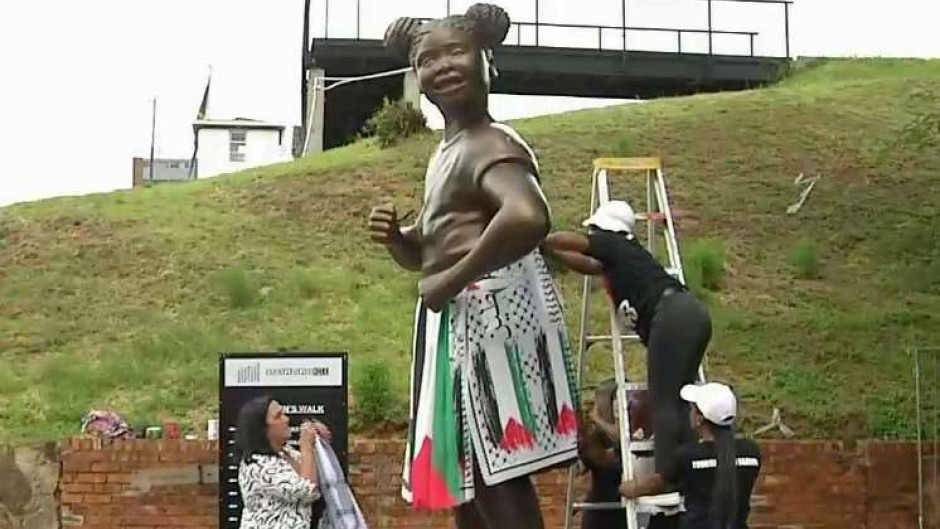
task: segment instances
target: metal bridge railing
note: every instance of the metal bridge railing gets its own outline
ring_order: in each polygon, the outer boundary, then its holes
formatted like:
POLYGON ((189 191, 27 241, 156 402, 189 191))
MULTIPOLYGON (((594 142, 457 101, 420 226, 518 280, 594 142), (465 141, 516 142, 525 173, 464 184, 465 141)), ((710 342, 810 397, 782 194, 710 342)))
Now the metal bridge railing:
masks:
POLYGON ((712 30, 689 28, 641 27, 630 26, 626 27, 557 23, 511 22, 511 34, 514 28, 516 35, 516 42, 505 43, 504 45, 515 46, 541 46, 538 29, 543 28, 555 28, 596 31, 598 39, 597 50, 611 49, 610 47, 604 48, 604 32, 615 32, 623 36, 623 44, 617 51, 630 51, 627 46, 629 32, 643 32, 672 33, 676 35, 677 48, 676 53, 683 53, 682 44, 682 34, 705 34, 710 38, 714 35, 726 35, 745 36, 749 37, 750 56, 754 56, 754 39, 760 32, 712 30), (523 44, 522 31, 523 27, 536 29, 533 44, 523 44))
MULTIPOLYGON (((707 55, 717 54, 714 43, 714 36, 733 36, 747 39, 749 56, 755 56, 755 38, 761 33, 754 31, 732 31, 715 29, 713 22, 713 3, 737 3, 778 5, 783 6, 785 56, 789 59, 791 55, 790 46, 789 16, 792 0, 684 0, 708 3, 706 28, 650 27, 628 25, 628 0, 622 0, 620 25, 600 25, 557 23, 545 22, 539 19, 539 0, 533 0, 536 21, 512 22, 512 30, 515 34, 515 42, 509 42, 504 45, 556 47, 556 45, 548 43, 540 35, 540 30, 544 28, 571 30, 571 33, 588 31, 597 33, 597 50, 639 51, 628 49, 629 33, 670 33, 675 35, 675 53, 703 53, 690 51, 683 47, 683 36, 702 35, 707 36, 707 55), (612 34, 620 36, 620 45, 613 47, 604 45, 604 37, 612 34), (523 29, 534 29, 534 39, 523 39, 523 29)), ((334 11, 341 5, 350 9, 349 0, 314 0, 321 5, 312 16, 322 28, 322 33, 316 38, 331 39, 331 6, 334 10, 333 19, 337 18, 334 11)), ((362 30, 362 0, 355 0, 355 10, 354 19, 344 23, 347 27, 354 24, 355 30, 353 40, 372 40, 381 39, 380 35, 364 37, 362 30)), ((441 0, 446 14, 452 13, 450 0, 441 0)), ((720 53, 724 55, 743 55, 739 53, 720 53)))

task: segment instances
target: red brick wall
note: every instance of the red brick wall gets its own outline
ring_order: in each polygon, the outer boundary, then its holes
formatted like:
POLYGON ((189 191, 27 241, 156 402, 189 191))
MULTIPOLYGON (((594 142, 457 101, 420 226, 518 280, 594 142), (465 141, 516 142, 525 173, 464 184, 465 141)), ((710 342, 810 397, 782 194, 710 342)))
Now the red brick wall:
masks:
MULTIPOLYGON (((753 501, 752 527, 771 529, 905 529, 917 527, 917 451, 915 443, 868 442, 851 445, 840 442, 812 441, 808 442, 770 441, 761 443, 766 462, 753 501)), ((153 527, 217 528, 217 445, 205 442, 139 441, 106 443, 72 440, 62 451, 61 503, 64 527, 100 528, 153 527)), ((411 512, 399 498, 400 477, 403 448, 401 441, 354 440, 352 444, 350 466, 351 481, 372 529, 441 528, 453 527, 447 516, 411 512)), ((559 529, 564 526, 565 472, 557 471, 536 478, 547 529, 559 529)), ((928 499, 927 528, 940 529, 935 507, 940 498, 928 499)), ((932 469, 934 460, 928 458, 925 468, 932 469)))
POLYGON ((217 528, 217 447, 216 443, 138 440, 103 443, 90 440, 72 439, 61 452, 62 470, 59 486, 62 526, 90 529, 177 527, 182 528, 217 528))

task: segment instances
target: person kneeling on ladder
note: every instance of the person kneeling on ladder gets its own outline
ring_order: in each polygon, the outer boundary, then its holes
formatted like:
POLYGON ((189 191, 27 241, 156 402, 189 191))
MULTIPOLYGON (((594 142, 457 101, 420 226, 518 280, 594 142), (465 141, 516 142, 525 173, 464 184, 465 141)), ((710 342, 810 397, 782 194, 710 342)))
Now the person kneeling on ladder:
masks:
MULTIPOLYGON (((579 455, 586 471, 590 472, 590 486, 585 500, 590 503, 612 503, 620 501, 623 470, 621 463, 618 423, 619 418, 616 409, 616 380, 612 378, 601 382, 596 389, 593 408, 588 418, 582 421, 579 455)), ((582 512, 581 529, 627 529, 626 517, 622 509, 608 509, 598 510, 590 509, 582 512)), ((631 436, 642 437, 648 428, 649 414, 648 403, 641 392, 628 392, 628 411, 630 419, 631 436)), ((639 526, 651 529, 669 529, 676 526, 677 516, 658 514, 651 517, 649 513, 640 515, 639 526)), ((636 476, 645 474, 639 467, 640 459, 634 462, 636 476)))
POLYGON ((680 388, 697 380, 699 366, 711 336, 711 320, 707 309, 681 282, 671 276, 640 243, 634 235, 635 215, 630 205, 623 201, 610 201, 600 206, 582 225, 588 228, 588 235, 564 231, 552 233, 546 238, 544 246, 565 266, 582 274, 602 275, 609 295, 623 316, 631 323, 647 350, 647 374, 649 393, 653 407, 653 434, 655 465, 654 482, 664 487, 664 476, 673 474, 678 446, 691 439, 691 432, 685 419, 688 407, 678 398, 680 388))
MULTIPOLYGON (((684 529, 746 529, 750 508, 750 498, 761 467, 761 455, 757 443, 750 439, 735 438, 733 425, 737 412, 736 398, 728 386, 714 382, 701 385, 686 385, 680 392, 681 398, 692 404, 690 421, 698 439, 679 448, 679 464, 674 466, 671 474, 665 476, 667 482, 678 486, 684 497, 685 512, 680 515, 680 527, 684 529)), ((661 483, 643 479, 624 482, 619 489, 625 497, 632 498, 659 493, 663 488, 661 483)))

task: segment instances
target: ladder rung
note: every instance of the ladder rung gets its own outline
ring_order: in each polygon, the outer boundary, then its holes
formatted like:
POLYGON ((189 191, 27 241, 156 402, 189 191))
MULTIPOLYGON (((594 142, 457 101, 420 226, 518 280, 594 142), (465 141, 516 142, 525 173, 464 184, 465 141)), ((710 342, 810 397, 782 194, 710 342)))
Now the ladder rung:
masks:
POLYGON ((650 440, 648 441, 635 441, 631 440, 629 443, 630 451, 635 453, 636 452, 652 452, 654 449, 654 442, 650 440))
POLYGON ((684 500, 679 492, 670 492, 657 495, 640 497, 636 499, 638 507, 643 506, 648 506, 664 508, 674 508, 680 506, 684 500))
MULTIPOLYGON (((612 341, 613 337, 612 335, 589 335, 586 339, 587 343, 591 344, 608 341, 612 341)), ((638 335, 634 334, 625 334, 621 336, 621 340, 626 341, 639 341, 640 339, 638 335)))
MULTIPOLYGON (((635 499, 635 504, 638 512, 644 512, 658 508, 675 508, 682 504, 682 497, 677 493, 666 493, 661 495, 641 497, 635 499)), ((619 510, 624 508, 621 502, 574 502, 571 509, 575 512, 579 511, 598 510, 619 510)))
MULTIPOLYGON (((648 385, 644 382, 626 382, 625 385, 627 391, 644 391, 648 389, 648 385)), ((581 391, 587 391, 598 388, 596 384, 581 387, 581 391)))
POLYGON ((661 169, 661 160, 657 157, 636 157, 634 158, 599 158, 594 160, 594 166, 596 170, 657 170, 661 169))
POLYGON ((635 220, 645 221, 650 220, 659 222, 665 220, 665 214, 660 212, 651 212, 649 213, 641 212, 635 214, 635 220))
POLYGON ((625 507, 619 502, 575 502, 572 506, 573 509, 577 511, 596 510, 613 510, 622 509, 625 507))

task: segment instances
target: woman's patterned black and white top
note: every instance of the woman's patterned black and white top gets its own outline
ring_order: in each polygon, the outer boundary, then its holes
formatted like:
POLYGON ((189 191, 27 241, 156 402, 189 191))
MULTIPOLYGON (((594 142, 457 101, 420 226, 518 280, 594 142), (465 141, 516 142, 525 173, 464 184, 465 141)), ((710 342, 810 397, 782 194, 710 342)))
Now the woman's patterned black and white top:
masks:
MULTIPOLYGON (((239 469, 238 481, 244 506, 241 517, 240 529, 310 529, 313 503, 320 498, 321 494, 316 484, 299 475, 284 456, 274 455, 255 455, 251 463, 242 462, 239 469)), ((284 451, 300 463, 300 453, 291 447, 285 447, 284 451)))

